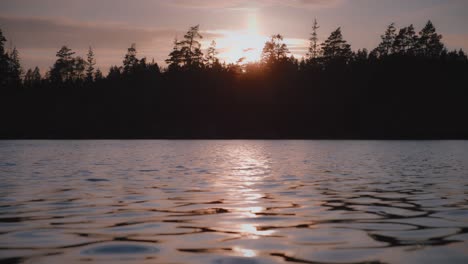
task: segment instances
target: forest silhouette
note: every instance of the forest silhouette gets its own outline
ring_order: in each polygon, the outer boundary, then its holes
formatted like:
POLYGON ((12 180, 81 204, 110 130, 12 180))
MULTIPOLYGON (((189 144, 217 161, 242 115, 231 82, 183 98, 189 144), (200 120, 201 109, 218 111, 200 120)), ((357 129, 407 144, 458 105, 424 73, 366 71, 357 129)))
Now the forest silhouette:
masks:
POLYGON ((96 66, 95 55, 91 46, 85 58, 79 57, 66 45, 56 53, 56 61, 43 77, 38 67, 25 71, 21 68, 18 49, 6 50, 4 46, 6 40, 0 30, 0 108, 1 115, 0 137, 17 139, 30 138, 58 139, 62 138, 183 139, 207 138, 212 139, 468 139, 468 58, 462 50, 448 51, 430 20, 418 34, 412 25, 398 29, 392 24, 383 32, 379 46, 370 51, 365 49, 354 51, 344 38, 339 27, 326 39, 320 40, 317 32, 320 28, 315 20, 310 37, 310 44, 307 56, 299 60, 293 57, 280 34, 274 35, 265 44, 260 62, 244 63, 241 57, 237 63, 220 63, 215 41, 206 49, 201 48, 200 26, 191 27, 181 40, 175 40, 165 68, 139 57, 135 43, 128 48, 121 66, 112 66, 106 76, 96 66))

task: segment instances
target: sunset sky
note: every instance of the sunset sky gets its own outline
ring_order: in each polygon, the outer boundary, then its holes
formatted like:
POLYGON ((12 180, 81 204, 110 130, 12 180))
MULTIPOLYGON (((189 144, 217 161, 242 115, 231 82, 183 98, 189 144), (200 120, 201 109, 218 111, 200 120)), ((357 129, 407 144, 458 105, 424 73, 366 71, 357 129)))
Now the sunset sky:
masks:
POLYGON ((24 68, 39 66, 44 72, 54 63, 56 51, 63 45, 67 45, 80 55, 85 56, 87 47, 91 45, 95 50, 98 66, 106 72, 110 65, 120 65, 126 50, 132 43, 136 43, 140 57, 154 58, 162 67, 170 50, 175 36, 182 37, 189 26, 199 24, 205 37, 203 42, 205 49, 211 40, 217 41, 221 59, 231 63, 241 57, 247 57, 249 61, 256 59, 267 36, 277 33, 284 35, 292 53, 299 57, 304 54, 314 18, 318 20, 320 26, 319 35, 321 41, 340 25, 346 38, 354 49, 375 47, 388 24, 394 22, 399 26, 414 24, 418 32, 430 18, 444 38, 444 42, 450 49, 461 48, 468 50, 468 1, 464 0, 249 0, 132 0, 0 0, 0 27, 9 41, 7 47, 16 46, 19 50, 24 68))

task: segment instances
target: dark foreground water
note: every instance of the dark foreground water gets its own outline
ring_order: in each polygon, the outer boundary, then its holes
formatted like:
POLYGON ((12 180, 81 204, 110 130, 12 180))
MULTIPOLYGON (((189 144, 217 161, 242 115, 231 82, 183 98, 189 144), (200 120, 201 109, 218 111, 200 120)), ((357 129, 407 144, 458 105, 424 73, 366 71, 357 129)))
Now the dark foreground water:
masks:
POLYGON ((102 263, 238 263, 242 264, 277 263, 468 263, 468 142, 460 141, 149 141, 0 141, 0 263, 88 263, 94 261, 102 263))

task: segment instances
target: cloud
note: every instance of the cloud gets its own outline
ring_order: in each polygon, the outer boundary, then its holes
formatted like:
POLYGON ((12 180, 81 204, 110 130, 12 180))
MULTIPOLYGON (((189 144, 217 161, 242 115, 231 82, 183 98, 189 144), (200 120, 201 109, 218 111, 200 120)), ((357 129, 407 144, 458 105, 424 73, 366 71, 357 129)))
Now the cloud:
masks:
POLYGON ((266 2, 271 2, 272 4, 283 5, 287 5, 297 7, 333 7, 340 3, 342 1, 338 0, 292 0, 288 1, 280 0, 270 0, 268 1, 263 1, 266 2))
POLYGON ((287 6, 300 8, 325 7, 333 7, 342 2, 344 0, 277 0, 221 0, 217 1, 209 0, 174 0, 167 3, 167 4, 172 5, 183 7, 194 8, 227 8, 250 7, 258 7, 275 5, 280 6, 287 6))
POLYGON ((442 41, 446 44, 447 44, 449 49, 457 49, 462 48, 464 51, 468 51, 468 34, 444 34, 443 39, 442 41))
POLYGON ((221 0, 217 1, 207 0, 174 0, 166 3, 167 5, 180 6, 178 7, 200 8, 219 8, 234 7, 238 6, 242 4, 247 1, 241 0, 221 0))
POLYGON ((16 17, 0 16, 0 24, 4 30, 17 45, 26 48, 42 48, 60 45, 64 44, 77 47, 85 47, 92 45, 98 48, 102 47, 109 48, 119 48, 134 42, 144 44, 149 44, 157 40, 172 38, 181 32, 170 29, 157 29, 135 28, 117 24, 99 24, 85 23, 64 19, 51 19, 32 17, 16 17))
MULTIPOLYGON (((128 47, 135 42, 141 57, 155 58, 157 62, 163 62, 172 48, 173 37, 184 35, 184 31, 167 28, 148 28, 130 27, 124 24, 108 23, 87 23, 64 19, 54 19, 35 17, 22 17, 0 16, 0 26, 10 43, 19 49, 24 69, 39 66, 44 70, 51 66, 55 58, 55 53, 62 45, 66 45, 76 51, 78 55, 84 56, 89 46, 92 46, 96 53, 98 63, 103 69, 107 69, 110 65, 121 64, 122 58, 128 47)), ((220 34, 204 33, 205 38, 213 38, 220 37, 220 34)))

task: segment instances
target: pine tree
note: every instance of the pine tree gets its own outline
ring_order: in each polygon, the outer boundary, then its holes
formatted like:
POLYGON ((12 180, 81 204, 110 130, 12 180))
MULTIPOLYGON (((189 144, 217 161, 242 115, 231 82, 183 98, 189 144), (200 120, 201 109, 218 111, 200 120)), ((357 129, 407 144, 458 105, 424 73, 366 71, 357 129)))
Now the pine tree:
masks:
POLYGON ((214 41, 212 41, 210 46, 207 51, 205 59, 206 66, 209 68, 213 68, 216 64, 219 64, 219 60, 216 56, 218 55, 218 53, 216 49, 216 42, 214 41))
POLYGON ((103 79, 103 75, 101 70, 98 68, 95 72, 94 76, 94 80, 97 82, 102 80, 103 79))
POLYGON ((31 88, 33 85, 33 73, 32 69, 28 69, 25 74, 24 78, 24 82, 23 82, 25 87, 27 88, 31 88))
POLYGON ((203 58, 203 54, 201 50, 201 43, 198 41, 203 38, 199 31, 199 25, 190 28, 190 30, 184 35, 184 39, 181 43, 182 45, 181 52, 184 60, 184 64, 188 66, 197 68, 201 66, 203 58))
POLYGON ((280 61, 284 61, 288 59, 289 50, 286 45, 283 41, 283 36, 279 34, 275 35, 273 35, 270 40, 266 42, 262 52, 262 62, 266 64, 272 64, 280 61))
POLYGON ((381 36, 382 41, 381 42, 377 48, 372 51, 373 56, 380 57, 390 55, 394 52, 393 47, 394 49, 394 44, 397 34, 396 35, 396 30, 397 30, 394 23, 391 23, 388 27, 384 35, 381 36))
POLYGON ((459 49, 458 54, 457 54, 460 61, 467 62, 468 62, 468 58, 466 54, 463 50, 464 49, 459 49))
POLYGON ((169 69, 176 69, 181 67, 186 68, 200 68, 203 64, 204 57, 201 48, 201 44, 199 40, 203 38, 199 31, 199 25, 190 28, 188 32, 184 35, 184 39, 181 41, 175 40, 173 50, 169 55, 169 57, 166 61, 169 65, 169 69))
POLYGON ((24 77, 24 86, 27 88, 33 88, 39 86, 41 82, 41 76, 40 71, 38 67, 35 67, 34 70, 30 69, 28 69, 24 77))
POLYGON ((351 59, 352 55, 351 46, 344 40, 341 32, 341 28, 337 28, 334 32, 333 31, 327 40, 322 44, 323 58, 326 63, 333 62, 340 62, 347 63, 351 59))
POLYGON ((3 35, 2 31, 0 30, 0 88, 7 87, 19 87, 21 84, 21 76, 23 72, 20 63, 19 53, 15 46, 11 52, 6 52, 4 46, 4 42, 6 42, 6 38, 3 35))
POLYGON ((57 56, 59 60, 64 61, 72 61, 73 59, 73 55, 76 53, 71 50, 71 49, 66 46, 62 46, 62 48, 57 52, 56 56, 57 56))
POLYGON ((74 74, 75 62, 75 58, 72 56, 76 53, 66 46, 62 46, 62 47, 56 54, 57 59, 50 71, 50 78, 52 82, 60 83, 65 81, 72 80, 74 74))
POLYGON ((159 65, 155 62, 154 57, 151 62, 147 66, 147 72, 150 76, 154 78, 155 76, 159 76, 161 73, 161 71, 159 65))
POLYGON ((311 36, 309 40, 310 40, 309 50, 307 54, 308 59, 311 60, 318 58, 320 55, 320 47, 318 41, 319 41, 318 36, 317 30, 321 27, 318 26, 317 20, 315 19, 313 24, 311 36))
POLYGON ((125 74, 129 74, 133 73, 138 65, 139 61, 136 56, 137 55, 136 44, 132 44, 130 48, 128 48, 128 51, 123 62, 123 73, 125 74))
POLYGON ((109 70, 109 72, 107 76, 107 79, 115 80, 120 79, 121 75, 121 71, 122 71, 120 67, 116 66, 111 66, 109 70))
POLYGON ((436 30, 434 26, 431 21, 428 21, 426 25, 419 34, 419 38, 417 44, 418 54, 429 57, 439 57, 444 49, 444 45, 441 41, 442 35, 437 34, 436 30))
POLYGON ((355 53, 353 54, 353 58, 354 62, 360 63, 364 63, 368 61, 369 57, 369 53, 367 49, 363 48, 365 49, 360 49, 355 53))
POLYGON ((415 32, 413 24, 408 27, 405 27, 401 29, 396 37, 394 42, 393 49, 396 54, 403 55, 413 55, 417 52, 418 42, 418 37, 415 32))
POLYGON ((86 75, 85 74, 86 66, 87 66, 86 62, 83 58, 78 56, 79 57, 74 58, 73 61, 73 68, 72 72, 71 79, 75 81, 80 81, 84 80, 86 75))
POLYGON ((181 45, 177 38, 176 37, 173 43, 173 49, 171 53, 170 52, 169 57, 170 58, 166 59, 166 62, 169 66, 169 70, 173 70, 179 68, 182 64, 183 58, 182 60, 181 45))
POLYGON ((133 71, 133 73, 140 74, 140 75, 146 73, 148 69, 148 65, 146 61, 146 57, 140 59, 137 63, 133 71))
POLYGON ((19 53, 15 46, 9 55, 8 53, 8 74, 9 84, 18 87, 21 83, 21 76, 23 72, 21 66, 20 62, 19 53))
POLYGON ((465 52, 461 49, 457 50, 453 50, 449 52, 445 49, 444 50, 444 58, 449 60, 450 61, 455 61, 467 63, 468 62, 468 58, 465 52))
POLYGON ((0 28, 0 56, 6 55, 5 54, 4 42, 8 41, 7 40, 4 36, 2 31, 0 28))
POLYGON ((89 47, 87 56, 86 69, 86 80, 87 82, 91 82, 93 81, 94 71, 95 70, 94 66, 96 65, 96 61, 94 57, 94 53, 91 47, 89 47))
POLYGON ((302 57, 299 63, 298 68, 301 71, 305 70, 306 68, 307 70, 307 63, 304 57, 302 57))
POLYGON ((40 69, 36 66, 33 71, 32 74, 32 78, 33 86, 37 86, 40 85, 41 81, 42 81, 42 77, 40 73, 40 69))
POLYGON ((7 54, 5 54, 4 42, 6 42, 7 41, 2 32, 0 28, 0 88, 6 87, 7 86, 8 66, 8 59, 7 54))

